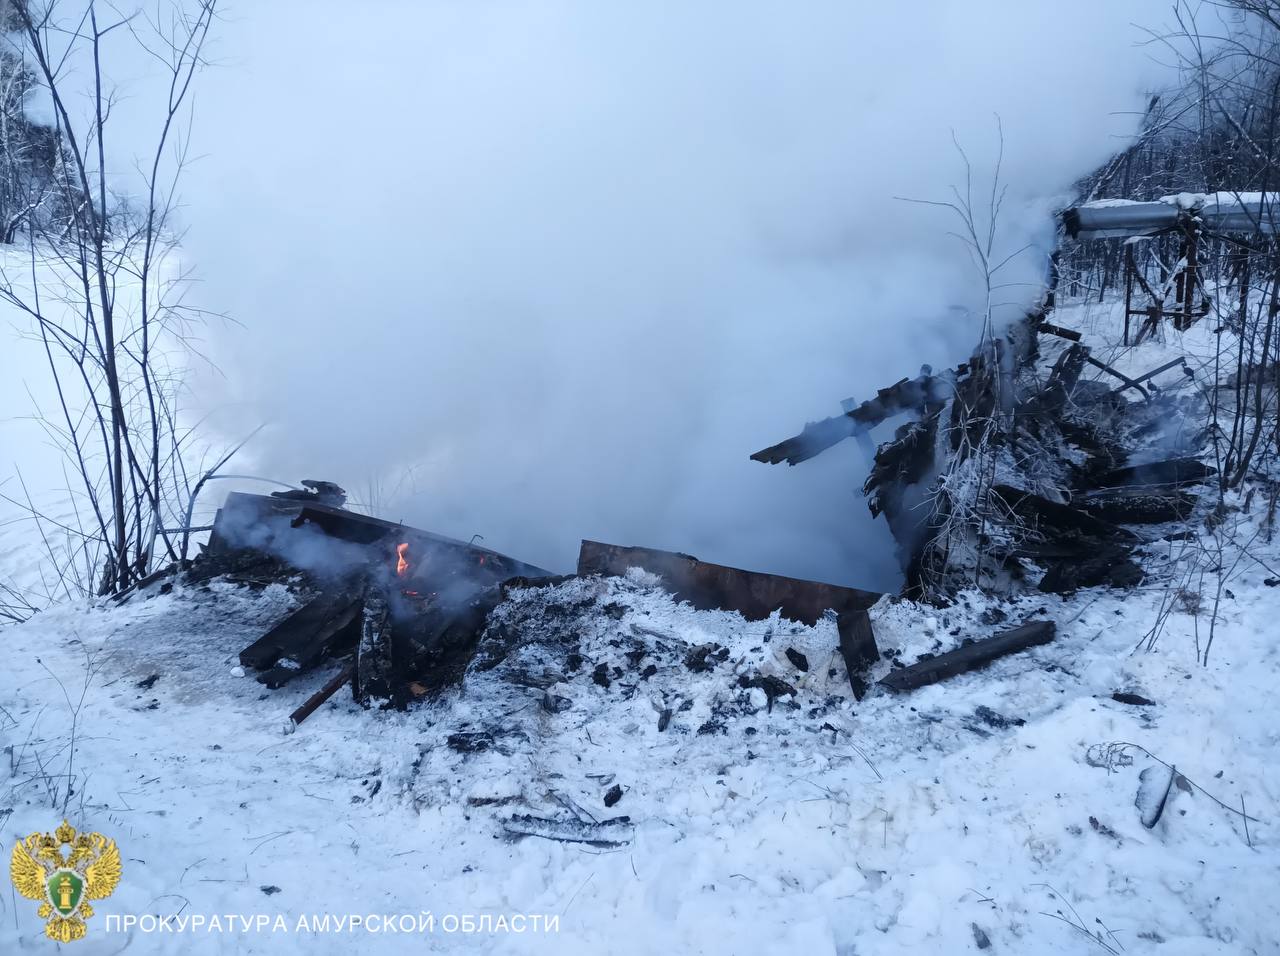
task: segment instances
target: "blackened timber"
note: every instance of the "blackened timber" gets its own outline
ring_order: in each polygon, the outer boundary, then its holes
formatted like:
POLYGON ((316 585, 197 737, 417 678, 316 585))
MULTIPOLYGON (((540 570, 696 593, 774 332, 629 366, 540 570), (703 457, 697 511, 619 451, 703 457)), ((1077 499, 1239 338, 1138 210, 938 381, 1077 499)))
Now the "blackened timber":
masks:
POLYGON ((1050 642, 1055 636, 1056 627, 1052 621, 1034 621, 995 636, 963 645, 956 649, 891 672, 879 681, 881 685, 896 691, 912 690, 983 667, 999 658, 1050 642))
POLYGON ((828 609, 837 612, 868 608, 882 596, 878 593, 852 588, 723 566, 701 561, 690 555, 639 547, 627 547, 582 540, 577 574, 624 575, 629 567, 638 567, 657 575, 678 599, 690 601, 697 609, 722 609, 736 611, 749 620, 762 620, 776 611, 790 619, 813 626, 828 609))
MULTIPOLYGON (((360 609, 360 593, 350 587, 335 587, 324 591, 275 626, 260 638, 239 653, 241 665, 260 670, 274 667, 275 671, 295 672, 304 670, 318 663, 341 638, 346 636, 360 609)), ((289 678, 280 673, 281 684, 289 678)))
POLYGON ((1098 488, 1143 487, 1174 487, 1199 483, 1216 474, 1216 469, 1193 458, 1179 458, 1116 469, 1097 478, 1098 488))
POLYGON ((839 613, 837 620, 839 649, 845 664, 855 698, 860 701, 866 692, 865 672, 879 657, 879 652, 875 639, 868 611, 864 609, 856 609, 839 613))
POLYGON ((361 545, 392 544, 405 541, 462 559, 468 565, 485 569, 482 576, 495 582, 515 576, 538 577, 550 576, 551 572, 484 547, 435 533, 414 528, 310 500, 298 500, 235 492, 228 495, 218 514, 209 549, 233 547, 252 532, 255 547, 271 552, 274 539, 289 531, 289 527, 312 526, 327 536, 361 545))
POLYGON ((1081 333, 1077 331, 1064 328, 1050 323, 1046 321, 1041 321, 1035 327, 1037 332, 1050 334, 1075 342, 1079 342, 1082 337, 1081 333))
POLYGON ((1103 520, 1117 524, 1152 524, 1186 520, 1195 507, 1195 496, 1181 492, 1151 494, 1141 489, 1123 490, 1090 494, 1083 499, 1082 506, 1088 513, 1103 520))
POLYGON ((391 613, 386 595, 382 588, 371 583, 367 589, 363 603, 360 635, 356 651, 355 672, 352 683, 353 694, 358 703, 366 707, 375 702, 403 705, 403 694, 397 694, 391 613))
POLYGON ((1132 587, 1141 582, 1144 576, 1142 570, 1131 558, 1128 547, 1094 539, 1087 539, 1088 548, 1077 557, 1051 563, 1037 586, 1042 592, 1065 594, 1084 588, 1099 586, 1132 587))
POLYGON ((1126 541, 1138 540, 1133 533, 1071 506, 1054 502, 1030 492, 1004 485, 997 485, 992 488, 992 493, 1019 518, 1043 532, 1075 533, 1107 539, 1126 541))
POLYGON ((290 714, 290 727, 295 728, 310 716, 317 709, 353 678, 356 665, 352 662, 346 665, 318 691, 310 697, 290 714))
POLYGON ((866 431, 896 415, 912 409, 922 410, 944 403, 954 391, 954 373, 934 376, 927 368, 915 379, 903 379, 888 388, 880 389, 875 398, 855 406, 844 414, 806 425, 800 434, 750 456, 752 460, 773 464, 784 462, 794 465, 812 458, 843 440, 866 431))
POLYGON ((1142 395, 1143 399, 1148 399, 1150 394, 1135 380, 1127 376, 1105 363, 1092 356, 1088 356, 1086 360, 1089 364, 1106 372, 1124 383, 1124 388, 1131 388, 1137 391, 1142 395))

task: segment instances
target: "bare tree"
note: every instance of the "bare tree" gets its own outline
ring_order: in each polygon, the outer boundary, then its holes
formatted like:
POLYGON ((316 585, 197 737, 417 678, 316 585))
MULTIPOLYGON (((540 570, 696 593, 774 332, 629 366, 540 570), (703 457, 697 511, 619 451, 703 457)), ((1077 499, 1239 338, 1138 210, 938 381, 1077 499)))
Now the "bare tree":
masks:
POLYGON ((188 276, 177 269, 174 255, 177 186, 188 157, 192 84, 204 61, 202 54, 216 11, 216 0, 162 0, 154 9, 129 11, 99 0, 28 0, 11 4, 13 50, 51 113, 49 132, 57 160, 49 198, 66 212, 65 218, 30 214, 24 219, 28 253, 24 270, 0 269, 0 296, 27 314, 46 358, 57 408, 41 422, 65 454, 70 468, 74 519, 64 523, 76 540, 72 564, 92 567, 97 580, 80 582, 84 589, 113 594, 147 574, 158 558, 181 559, 181 542, 169 529, 183 515, 192 480, 187 471, 193 431, 179 426, 182 373, 188 359, 190 330, 201 314, 183 302, 188 276), (111 121, 120 96, 111 79, 114 64, 148 63, 159 95, 150 141, 135 168, 137 186, 117 194, 112 183, 138 149, 111 121))

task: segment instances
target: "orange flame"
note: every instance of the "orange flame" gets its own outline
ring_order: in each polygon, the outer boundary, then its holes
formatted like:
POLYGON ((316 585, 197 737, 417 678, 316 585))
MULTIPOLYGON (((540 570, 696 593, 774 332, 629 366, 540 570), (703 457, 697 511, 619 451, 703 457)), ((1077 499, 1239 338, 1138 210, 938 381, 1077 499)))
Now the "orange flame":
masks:
POLYGON ((396 574, 400 577, 406 576, 410 568, 410 564, 406 558, 409 547, 408 542, 398 544, 396 549, 397 557, 396 574))

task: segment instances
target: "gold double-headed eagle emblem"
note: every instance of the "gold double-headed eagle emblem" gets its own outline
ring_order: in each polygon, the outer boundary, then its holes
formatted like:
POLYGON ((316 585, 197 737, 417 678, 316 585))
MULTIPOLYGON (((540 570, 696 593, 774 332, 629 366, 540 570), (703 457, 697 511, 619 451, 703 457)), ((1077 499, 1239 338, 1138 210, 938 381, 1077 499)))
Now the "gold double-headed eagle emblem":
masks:
POLYGON ((110 896, 120 881, 122 869, 121 858, 116 844, 99 833, 80 834, 64 820, 53 835, 34 833, 15 845, 11 857, 10 875, 15 888, 23 897, 42 902, 37 914, 46 921, 45 933, 49 938, 64 943, 82 939, 86 933, 86 920, 95 914, 89 900, 99 900, 110 896))

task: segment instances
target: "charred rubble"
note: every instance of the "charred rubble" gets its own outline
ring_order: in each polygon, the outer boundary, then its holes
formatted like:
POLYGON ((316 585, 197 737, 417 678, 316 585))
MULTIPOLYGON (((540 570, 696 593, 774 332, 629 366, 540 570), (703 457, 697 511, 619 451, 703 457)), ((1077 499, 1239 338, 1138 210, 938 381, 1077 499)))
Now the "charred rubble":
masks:
MULTIPOLYGON (((891 659, 877 686, 887 691, 906 691, 972 670, 1054 639, 1051 621, 1011 621, 1001 633, 965 636, 912 664, 880 655, 869 612, 884 594, 713 564, 686 554, 584 541, 574 575, 560 575, 477 545, 347 510, 344 491, 330 482, 307 481, 302 490, 267 496, 232 493, 219 511, 201 557, 141 582, 133 593, 169 589, 178 578, 199 588, 216 578, 252 588, 284 583, 297 594, 297 608, 239 652, 240 663, 269 688, 285 687, 300 674, 328 667, 330 680, 292 713, 292 727, 347 685, 360 705, 401 708, 478 675, 496 674, 550 715, 569 711, 574 700, 556 688, 578 679, 603 692, 639 693, 663 668, 693 675, 719 674, 727 665, 727 649, 711 644, 692 646, 629 615, 626 605, 584 596, 582 606, 550 605, 537 623, 512 614, 512 591, 625 576, 638 567, 679 602, 737 612, 751 622, 779 617, 809 627, 826 618, 836 624, 831 666, 792 647, 771 671, 734 672, 731 699, 791 707, 813 672, 843 673, 856 700, 868 693, 876 663, 891 659), (619 635, 615 660, 590 660, 575 642, 588 621, 616 629, 625 617, 628 631, 619 635)), ((885 517, 901 549, 909 597, 943 598, 965 587, 1063 593, 1096 585, 1131 586, 1142 580, 1139 550, 1171 533, 1196 509, 1198 487, 1214 473, 1197 458, 1206 437, 1193 428, 1195 399, 1164 392, 1152 380, 1177 362, 1132 379, 1097 358, 1080 334, 1046 323, 1043 314, 1027 317, 954 369, 936 373, 928 368, 752 457, 763 462, 801 463, 849 437, 871 448, 870 430, 895 418, 907 419, 877 448, 865 489, 872 512, 885 517)), ((478 752, 495 745, 495 731, 486 727, 449 745, 478 752)), ((654 714, 660 730, 679 720, 681 702, 671 699, 654 714)), ((712 713, 696 732, 717 734, 725 721, 712 713)))
POLYGON ((1099 585, 1122 587, 1138 584, 1143 576, 1134 552, 1189 516, 1196 506, 1198 486, 1215 473, 1197 458, 1207 438, 1191 405, 1196 399, 1166 393, 1153 384, 1154 377, 1177 367, 1191 374, 1180 359, 1133 379, 1100 360, 1078 332, 1051 325, 1040 311, 1015 324, 1002 336, 988 340, 966 363, 937 374, 926 366, 918 377, 899 381, 865 402, 846 402, 843 414, 806 426, 799 434, 750 456, 759 462, 798 464, 851 437, 871 449, 870 430, 896 417, 909 419, 878 447, 864 489, 873 515, 885 517, 898 545, 911 597, 942 597, 968 585, 1008 590, 1026 584, 1056 594, 1099 585))
MULTIPOLYGON (((684 554, 583 541, 576 574, 559 575, 480 546, 346 510, 344 492, 333 483, 307 481, 306 490, 266 496, 238 493, 229 495, 214 519, 211 537, 198 558, 152 577, 121 598, 170 591, 177 580, 198 590, 217 580, 252 589, 283 584, 294 593, 298 606, 239 652, 239 663, 269 689, 280 689, 308 671, 337 667, 328 682, 290 715, 294 727, 346 685, 361 705, 403 708, 473 675, 501 668, 515 687, 544 688, 585 667, 593 684, 605 689, 627 678, 619 665, 587 661, 566 643, 555 667, 540 674, 508 667, 532 637, 528 627, 514 627, 509 612, 493 613, 508 605, 512 591, 623 576, 633 567, 644 568, 658 585, 697 608, 724 608, 757 622, 776 614, 805 626, 829 616, 838 622, 839 652, 858 698, 867 688, 862 673, 879 657, 867 610, 881 598, 880 593, 715 565, 684 554)), ((647 681, 659 667, 651 654, 677 653, 688 673, 714 672, 725 663, 727 650, 714 646, 686 647, 679 639, 631 621, 631 648, 622 656, 636 680, 647 681)), ((551 608, 546 615, 570 637, 593 615, 613 626, 628 613, 624 604, 587 601, 580 606, 551 608)), ((741 693, 760 687, 770 704, 791 692, 784 679, 754 673, 742 678, 741 693)), ((548 691, 540 704, 553 714, 569 707, 570 701, 548 691)), ((488 735, 458 740, 459 748, 481 750, 490 745, 488 735)), ((546 648, 545 627, 537 640, 546 648)))

